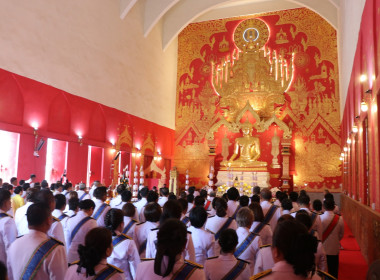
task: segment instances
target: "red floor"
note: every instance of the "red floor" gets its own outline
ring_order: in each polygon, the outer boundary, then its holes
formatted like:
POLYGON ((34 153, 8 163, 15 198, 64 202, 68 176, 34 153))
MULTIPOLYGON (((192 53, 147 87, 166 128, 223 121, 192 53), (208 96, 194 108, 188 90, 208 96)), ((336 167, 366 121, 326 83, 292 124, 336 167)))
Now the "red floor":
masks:
POLYGON ((368 266, 363 256, 360 251, 360 248, 356 240, 347 224, 345 222, 345 231, 343 239, 341 241, 341 245, 344 249, 340 251, 339 262, 339 280, 365 280, 367 271, 368 270, 368 266))

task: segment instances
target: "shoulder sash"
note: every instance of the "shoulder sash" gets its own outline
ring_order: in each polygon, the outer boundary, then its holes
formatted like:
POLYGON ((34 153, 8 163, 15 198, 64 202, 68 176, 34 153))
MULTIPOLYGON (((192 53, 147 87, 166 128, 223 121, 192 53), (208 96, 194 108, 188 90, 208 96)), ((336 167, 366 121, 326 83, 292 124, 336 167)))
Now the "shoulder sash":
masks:
POLYGON ((268 275, 272 273, 272 270, 270 269, 263 271, 257 274, 256 274, 249 279, 252 280, 257 280, 262 278, 263 277, 268 275))
POLYGON ((321 277, 322 280, 338 280, 335 277, 326 272, 319 270, 317 270, 317 275, 321 277))
POLYGON ((105 209, 107 205, 106 203, 103 203, 97 210, 95 214, 93 216, 94 219, 97 220, 105 209))
POLYGON ((125 227, 122 232, 123 234, 127 234, 127 233, 136 222, 137 224, 137 221, 133 219, 125 226, 125 227))
POLYGON ((237 257, 239 257, 249 246, 253 241, 257 235, 255 233, 251 232, 248 235, 238 247, 237 246, 235 253, 234 251, 234 256, 237 257))
POLYGON ((71 239, 70 241, 72 242, 77 233, 82 226, 88 221, 92 219, 92 218, 88 216, 84 218, 76 225, 71 234, 71 239))
POLYGON ((63 213, 62 215, 58 217, 58 220, 61 221, 65 218, 67 217, 67 215, 63 213))
POLYGON ((7 217, 13 218, 11 217, 13 216, 11 216, 6 213, 2 212, 1 214, 0 212, 0 219, 7 217))
POLYGON ((122 273, 123 271, 109 264, 107 264, 107 267, 101 271, 96 275, 95 275, 93 279, 96 280, 104 280, 109 279, 114 275, 117 273, 122 273))
POLYGON ((237 207, 234 213, 231 217, 234 219, 236 219, 236 216, 241 207, 240 205, 238 206, 237 207))
POLYGON ((274 205, 272 205, 269 209, 264 218, 263 223, 268 224, 271 220, 278 207, 274 205))
POLYGON ((232 222, 233 220, 233 218, 232 217, 228 217, 228 218, 224 224, 222 226, 217 232, 215 235, 215 240, 219 240, 218 239, 220 235, 223 230, 228 228, 232 222))
POLYGON ((247 262, 241 260, 237 260, 236 264, 235 265, 222 279, 223 280, 233 280, 238 278, 238 277, 243 271, 246 267, 247 266, 247 262))
POLYGON ((87 193, 85 191, 79 199, 79 201, 82 201, 84 197, 85 197, 87 193))
POLYGON ((181 220, 186 226, 189 221, 189 217, 186 216, 181 220))
POLYGON ((322 235, 322 242, 323 242, 327 239, 334 229, 338 223, 339 219, 339 215, 335 214, 332 220, 328 226, 325 230, 322 235))
POLYGON ((266 224, 262 222, 260 222, 254 229, 252 232, 258 235, 265 226, 266 224))
POLYGON ((147 239, 140 245, 139 250, 139 254, 141 254, 145 251, 147 244, 147 239))
POLYGON ((190 263, 187 261, 185 261, 183 265, 175 272, 171 278, 171 280, 185 280, 189 279, 191 275, 195 272, 196 269, 202 268, 202 266, 191 263, 190 263))
POLYGON ((206 211, 208 209, 211 203, 211 201, 207 200, 205 207, 204 207, 206 211))
POLYGON ((60 245, 62 245, 62 243, 57 241, 57 240, 50 238, 38 245, 38 246, 33 253, 29 259, 29 260, 23 271, 22 275, 19 279, 25 280, 29 280, 33 279, 41 266, 43 262, 46 258, 54 249, 60 245))
POLYGON ((120 235, 114 238, 113 239, 112 243, 113 247, 115 247, 121 243, 121 242, 125 240, 130 239, 128 236, 124 234, 120 234, 120 235))

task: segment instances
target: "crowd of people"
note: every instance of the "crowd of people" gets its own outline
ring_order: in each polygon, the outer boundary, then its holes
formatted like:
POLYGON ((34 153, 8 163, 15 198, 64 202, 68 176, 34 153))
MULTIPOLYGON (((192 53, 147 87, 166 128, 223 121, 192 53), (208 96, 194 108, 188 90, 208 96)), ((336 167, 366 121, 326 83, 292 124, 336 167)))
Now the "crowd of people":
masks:
POLYGON ((146 187, 141 188, 136 202, 132 203, 132 194, 125 185, 118 185, 111 199, 109 189, 96 180, 89 190, 84 183, 74 187, 68 182, 64 184, 58 182, 50 185, 45 181, 36 184, 31 177, 28 183, 13 177, 9 183, 1 182, 0 195, 0 279, 174 279, 220 280, 247 279, 334 279, 338 277, 339 253, 344 226, 332 194, 326 193, 323 201, 317 199, 311 203, 309 195, 304 191, 287 193, 279 191, 274 197, 268 188, 254 187, 253 197, 241 196, 236 188, 232 187, 221 197, 217 197, 215 192, 191 187, 177 196, 165 187, 159 189, 159 193, 146 187))

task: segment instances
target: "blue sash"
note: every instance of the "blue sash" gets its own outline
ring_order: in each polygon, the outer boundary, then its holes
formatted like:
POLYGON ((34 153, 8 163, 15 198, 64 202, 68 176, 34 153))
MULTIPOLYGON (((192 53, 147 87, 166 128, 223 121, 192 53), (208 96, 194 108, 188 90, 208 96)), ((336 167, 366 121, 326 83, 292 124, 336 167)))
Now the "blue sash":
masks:
POLYGON ((66 217, 67 217, 67 215, 63 213, 62 215, 57 218, 61 221, 66 217))
POLYGON ((231 217, 234 219, 236 219, 236 216, 241 207, 240 204, 236 209, 234 213, 231 217))
POLYGON ((278 207, 274 205, 272 205, 266 214, 264 218, 263 223, 268 224, 271 220, 278 207))
POLYGON ((217 241, 222 231, 228 228, 233 220, 235 220, 231 217, 228 217, 227 221, 223 224, 223 225, 218 231, 215 235, 215 241, 217 241))
POLYGON ((97 209, 97 211, 93 216, 93 217, 96 221, 100 216, 106 207, 107 205, 108 204, 104 203, 97 209))
POLYGON ((136 221, 132 219, 127 225, 122 232, 123 234, 127 234, 127 233, 130 229, 136 222, 136 221))
POLYGON ((99 272, 93 279, 100 280, 104 280, 108 279, 114 275, 115 274, 119 272, 116 268, 111 266, 108 264, 107 265, 108 267, 99 272))
POLYGON ((129 238, 126 235, 122 234, 114 238, 112 242, 113 246, 114 247, 115 247, 121 243, 123 241, 129 238))
POLYGON ((189 217, 185 216, 181 221, 186 225, 189 221, 189 217))
POLYGON ((258 235, 265 226, 266 224, 262 222, 259 224, 258 224, 252 232, 258 235))
POLYGON ((171 279, 172 280, 183 280, 188 279, 197 268, 196 266, 189 264, 185 262, 180 268, 180 269, 175 272, 171 279))
POLYGON ((145 251, 147 244, 147 240, 146 240, 140 245, 139 250, 139 254, 141 254, 145 251))
POLYGON ((57 241, 58 240, 52 239, 51 238, 42 242, 36 249, 33 253, 23 271, 22 275, 19 279, 25 280, 29 280, 33 279, 41 266, 46 257, 58 246, 63 244, 57 241))
POLYGON ((237 278, 246 267, 248 263, 241 260, 237 260, 237 262, 235 266, 221 279, 224 280, 233 280, 237 278))
POLYGON ((5 213, 0 213, 0 219, 7 217, 11 217, 11 216, 5 213))
POLYGON ((257 235, 255 233, 251 232, 250 232, 243 242, 239 245, 234 253, 235 258, 236 257, 239 257, 248 247, 253 241, 257 235))
POLYGON ((313 212, 311 214, 312 227, 313 226, 315 222, 318 215, 317 213, 313 212))
POLYGON ((87 193, 86 192, 83 194, 82 195, 79 199, 79 201, 82 201, 84 197, 85 197, 87 193))
POLYGON ((72 242, 75 236, 79 230, 88 220, 92 219, 92 218, 88 216, 84 218, 75 226, 75 227, 71 234, 71 238, 70 243, 72 242))

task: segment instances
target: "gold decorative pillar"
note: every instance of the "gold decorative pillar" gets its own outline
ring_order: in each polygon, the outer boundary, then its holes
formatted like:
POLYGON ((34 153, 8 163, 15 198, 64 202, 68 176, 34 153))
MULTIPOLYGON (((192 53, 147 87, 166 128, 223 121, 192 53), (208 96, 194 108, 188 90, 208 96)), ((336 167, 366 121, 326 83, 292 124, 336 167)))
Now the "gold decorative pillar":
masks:
MULTIPOLYGON (((215 170, 215 166, 216 148, 216 142, 214 139, 210 139, 208 140, 209 154, 209 169, 214 171, 215 170)), ((210 186, 210 181, 212 181, 215 179, 213 178, 209 178, 209 184, 210 186)), ((209 172, 213 174, 213 176, 215 175, 214 172, 209 172)), ((212 187, 211 185, 210 187, 212 187)))
POLYGON ((174 165, 173 170, 170 171, 169 189, 169 192, 172 192, 177 195, 178 191, 178 172, 176 167, 174 165))
POLYGON ((289 170, 289 165, 291 152, 290 151, 291 143, 291 139, 283 139, 281 143, 282 147, 281 151, 282 159, 282 176, 281 178, 283 182, 282 189, 288 191, 290 187, 289 182, 290 177, 289 170))

